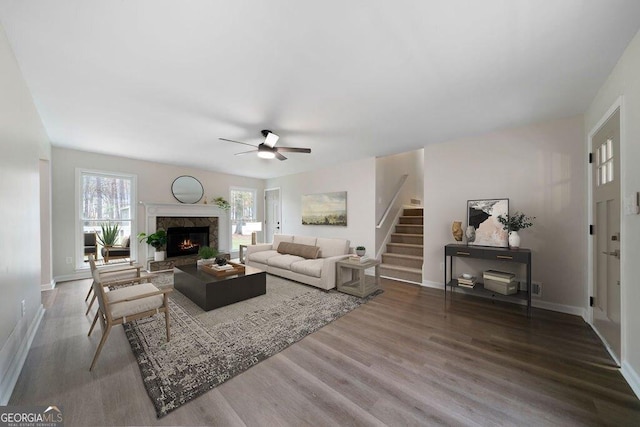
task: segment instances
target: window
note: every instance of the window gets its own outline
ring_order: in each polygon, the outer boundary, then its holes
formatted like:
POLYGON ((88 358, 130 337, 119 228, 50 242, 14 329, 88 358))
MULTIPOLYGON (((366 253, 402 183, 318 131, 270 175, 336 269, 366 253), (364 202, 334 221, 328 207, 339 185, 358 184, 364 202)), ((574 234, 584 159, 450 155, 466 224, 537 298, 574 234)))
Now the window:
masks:
POLYGON ((136 244, 128 244, 135 229, 135 176, 114 173, 79 170, 77 178, 79 192, 78 197, 79 209, 78 226, 80 241, 76 265, 79 268, 86 268, 89 254, 94 254, 98 260, 103 260, 102 245, 96 237, 102 235, 102 226, 117 226, 118 230, 115 245, 120 246, 117 257, 109 257, 113 259, 130 259, 136 255, 129 252, 136 249, 136 244))
POLYGON ((257 218, 257 190, 245 188, 232 188, 230 194, 230 203, 231 207, 230 211, 232 232, 232 253, 238 252, 240 244, 250 244, 252 231, 261 231, 261 223, 257 218))
POLYGON ((604 143, 600 145, 596 151, 597 179, 597 186, 603 185, 613 181, 613 172, 614 168, 613 153, 613 142, 611 139, 607 139, 604 143))

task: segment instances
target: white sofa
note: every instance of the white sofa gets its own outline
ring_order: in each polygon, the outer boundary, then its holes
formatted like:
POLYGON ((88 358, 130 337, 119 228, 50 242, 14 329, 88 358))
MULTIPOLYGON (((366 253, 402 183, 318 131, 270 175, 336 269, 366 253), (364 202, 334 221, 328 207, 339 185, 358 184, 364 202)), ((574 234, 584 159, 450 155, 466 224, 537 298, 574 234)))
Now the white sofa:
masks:
POLYGON ((336 262, 348 258, 350 249, 350 241, 345 239, 329 238, 321 238, 293 235, 274 235, 274 240, 272 244, 248 245, 245 260, 246 265, 252 266, 263 270, 268 273, 328 290, 336 287, 336 262), (286 242, 281 247, 280 242, 286 242))

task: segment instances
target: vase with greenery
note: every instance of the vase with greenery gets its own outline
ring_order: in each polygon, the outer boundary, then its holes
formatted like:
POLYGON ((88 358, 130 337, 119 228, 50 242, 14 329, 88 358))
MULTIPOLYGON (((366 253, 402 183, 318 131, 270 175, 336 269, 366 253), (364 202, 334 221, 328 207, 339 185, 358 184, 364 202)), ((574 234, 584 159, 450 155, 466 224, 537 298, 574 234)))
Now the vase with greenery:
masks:
POLYGON ((366 252, 366 248, 363 246, 357 246, 356 249, 356 254, 359 256, 364 256, 366 252))
POLYGON ((156 261, 162 261, 165 257, 165 253, 163 249, 167 242, 167 235, 165 230, 161 229, 151 234, 141 233, 140 232, 137 236, 140 242, 144 242, 154 247, 155 248, 154 259, 156 261))
POLYGON ((114 224, 112 225, 108 223, 103 223, 105 224, 101 224, 101 233, 96 236, 101 245, 105 247, 111 247, 115 245, 117 241, 119 230, 119 224, 114 224))
POLYGON ((499 215, 497 219, 503 225, 503 229, 509 232, 509 246, 513 249, 518 249, 520 245, 520 237, 518 233, 519 230, 533 226, 534 216, 528 216, 523 213, 516 211, 513 215, 507 216, 499 215))
POLYGON ((203 246, 199 248, 198 254, 201 259, 197 261, 199 265, 204 264, 210 264, 215 262, 214 258, 218 255, 218 251, 215 249, 208 246, 203 246))
POLYGON ((217 197, 212 199, 212 203, 213 203, 218 206, 218 208, 228 211, 231 207, 230 203, 225 199, 222 197, 217 197))

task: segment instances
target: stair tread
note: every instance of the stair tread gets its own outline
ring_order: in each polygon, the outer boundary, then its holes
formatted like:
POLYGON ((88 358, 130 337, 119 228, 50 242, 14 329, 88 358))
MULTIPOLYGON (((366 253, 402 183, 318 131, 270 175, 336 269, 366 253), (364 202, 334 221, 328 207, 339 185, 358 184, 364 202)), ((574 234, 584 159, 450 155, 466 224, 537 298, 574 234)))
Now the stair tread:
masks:
POLYGON ((400 258, 406 259, 417 260, 424 260, 424 257, 415 255, 402 254, 386 252, 381 255, 386 256, 400 258))
POLYGON ((387 243, 388 247, 389 245, 402 247, 413 248, 424 248, 424 246, 420 244, 416 244, 397 242, 391 242, 387 243))
POLYGON ((424 234, 406 233, 391 233, 392 237, 393 235, 404 236, 424 236, 424 234))
POLYGON ((391 270, 401 271, 413 273, 422 274, 422 269, 418 268, 414 268, 402 266, 399 266, 391 264, 382 263, 378 266, 381 268, 385 268, 391 270))

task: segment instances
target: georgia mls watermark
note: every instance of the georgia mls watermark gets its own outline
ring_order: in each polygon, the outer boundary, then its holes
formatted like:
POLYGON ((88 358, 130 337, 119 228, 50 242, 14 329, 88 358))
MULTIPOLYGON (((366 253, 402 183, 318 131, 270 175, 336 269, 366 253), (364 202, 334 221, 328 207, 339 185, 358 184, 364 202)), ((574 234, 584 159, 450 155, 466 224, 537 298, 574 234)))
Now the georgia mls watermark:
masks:
POLYGON ((64 427, 62 407, 56 406, 0 406, 0 427, 64 427))

